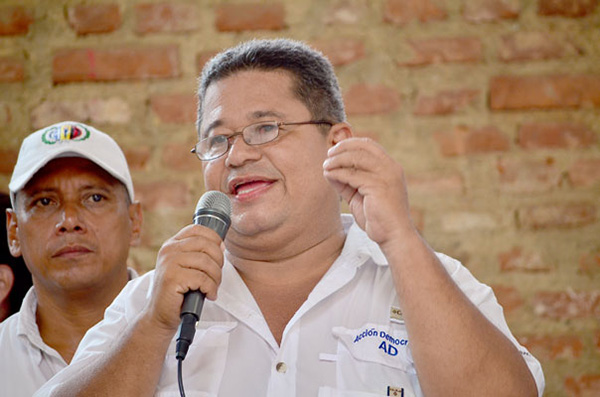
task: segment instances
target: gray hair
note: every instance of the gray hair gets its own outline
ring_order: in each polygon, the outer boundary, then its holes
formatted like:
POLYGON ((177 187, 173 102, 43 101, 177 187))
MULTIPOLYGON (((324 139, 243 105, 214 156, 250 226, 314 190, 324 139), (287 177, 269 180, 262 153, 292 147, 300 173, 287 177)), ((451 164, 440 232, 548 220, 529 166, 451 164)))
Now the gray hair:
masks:
POLYGON ((232 75, 237 72, 251 70, 269 71, 282 70, 290 72, 294 79, 293 93, 306 105, 315 120, 326 120, 335 123, 345 121, 346 117, 340 88, 332 65, 324 55, 301 42, 288 39, 273 39, 269 40, 252 40, 228 49, 216 55, 204 67, 200 77, 198 92, 198 102, 197 127, 199 135, 202 121, 203 100, 210 84, 232 75))

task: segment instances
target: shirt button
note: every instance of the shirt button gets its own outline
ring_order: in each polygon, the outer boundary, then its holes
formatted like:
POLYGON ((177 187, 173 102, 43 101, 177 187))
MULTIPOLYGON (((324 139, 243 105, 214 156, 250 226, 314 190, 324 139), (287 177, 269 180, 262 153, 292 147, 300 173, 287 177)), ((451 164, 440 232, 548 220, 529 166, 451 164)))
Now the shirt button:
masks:
POLYGON ((287 371, 287 365, 283 362, 279 362, 276 364, 276 368, 277 372, 282 373, 286 373, 287 371))

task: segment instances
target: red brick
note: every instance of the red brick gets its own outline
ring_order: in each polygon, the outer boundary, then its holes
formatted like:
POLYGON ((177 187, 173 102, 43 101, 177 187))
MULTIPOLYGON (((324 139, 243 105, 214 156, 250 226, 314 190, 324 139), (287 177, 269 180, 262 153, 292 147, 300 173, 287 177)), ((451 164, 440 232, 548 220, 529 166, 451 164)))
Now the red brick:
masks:
POLYGON ((143 208, 150 211, 163 208, 179 208, 188 206, 190 202, 190 191, 186 183, 177 181, 167 180, 145 183, 136 183, 135 189, 136 197, 142 204, 143 208))
POLYGON ((7 125, 12 122, 12 117, 11 108, 8 102, 0 102, 0 125, 6 126, 7 125))
POLYGON ((588 276, 596 276, 600 274, 600 250, 594 252, 589 252, 581 255, 579 262, 578 273, 588 276))
POLYGON ((89 120, 86 101, 61 101, 51 102, 45 101, 33 108, 30 113, 30 120, 33 127, 37 129, 65 120, 69 120, 83 122, 88 122, 89 120))
POLYGON ((31 110, 31 123, 34 128, 40 128, 64 120, 71 120, 83 122, 89 122, 93 124, 125 124, 131 121, 132 115, 129 104, 119 97, 106 98, 108 99, 95 98, 87 100, 71 101, 42 102, 31 110))
POLYGON ((416 175, 407 175, 407 185, 409 193, 414 194, 436 194, 461 193, 464 189, 464 182, 462 176, 457 173, 451 174, 424 173, 416 175))
POLYGON ((346 108, 346 112, 350 115, 363 115, 384 114, 391 113, 399 109, 401 102, 400 94, 392 88, 379 84, 358 84, 351 87, 344 95, 344 99, 346 108))
POLYGON ((441 37, 439 38, 412 40, 408 40, 408 43, 413 50, 415 56, 411 59, 406 61, 401 60, 397 63, 401 66, 421 66, 436 63, 458 63, 477 62, 482 59, 482 44, 479 38, 471 37, 459 37, 451 38, 441 37))
POLYGON ((598 3, 598 0, 538 0, 538 14, 545 16, 583 17, 593 13, 598 3))
POLYGON ((327 25, 352 25, 357 23, 363 19, 368 10, 369 5, 366 3, 350 3, 344 0, 343 0, 331 6, 324 14, 323 23, 327 25))
POLYGON ((510 144, 508 137, 493 126, 487 126, 479 128, 473 128, 461 125, 456 127, 451 131, 442 131, 434 134, 434 138, 438 145, 441 153, 445 156, 452 156, 478 154, 483 153, 504 152, 509 150, 510 144))
POLYGON ((135 32, 142 34, 161 32, 185 32, 199 30, 201 21, 197 6, 193 4, 179 3, 145 3, 135 5, 135 32))
POLYGON ((463 5, 462 15, 467 21, 475 23, 491 22, 508 19, 515 19, 519 16, 520 9, 519 0, 470 0, 464 2, 463 5))
POLYGON ((145 170, 150 159, 151 154, 151 150, 149 146, 137 146, 133 148, 124 148, 124 153, 127 160, 128 165, 131 171, 136 171, 145 170))
POLYGON ((0 83, 13 82, 17 82, 24 81, 24 65, 22 61, 12 58, 0 57, 0 83))
POLYGON ((534 122, 524 124, 518 129, 517 141, 520 146, 525 149, 574 149, 591 147, 596 143, 597 137, 593 130, 582 124, 566 122, 534 122))
POLYGON ((30 24, 34 22, 34 18, 31 10, 22 6, 0 6, 0 36, 5 35, 19 35, 28 33, 30 24))
POLYGON ((577 359, 581 357, 583 352, 583 343, 580 337, 576 335, 527 335, 518 338, 519 342, 527 348, 538 360, 545 361, 560 359, 577 359))
POLYGON ((0 173, 8 175, 12 174, 15 165, 17 160, 18 154, 18 149, 0 149, 0 173))
POLYGON ((356 61, 365 57, 365 47, 363 41, 349 38, 336 38, 329 40, 321 40, 310 43, 312 46, 323 53, 329 59, 333 66, 342 66, 356 61))
POLYGON ((524 300, 519 292, 516 288, 512 286, 498 285, 491 285, 492 288, 497 299, 499 303, 503 308, 506 314, 513 312, 522 306, 524 302, 524 300))
POLYGON ((201 52, 196 55, 196 71, 199 76, 202 71, 202 70, 206 63, 216 55, 220 51, 212 50, 210 51, 205 51, 201 52))
POLYGON ((420 93, 416 100, 416 104, 413 113, 416 115, 444 115, 459 112, 474 102, 477 98, 479 94, 478 90, 463 89, 461 90, 447 90, 438 92, 432 95, 424 95, 420 93))
POLYGON ((404 25, 412 21, 417 20, 421 22, 426 22, 443 20, 447 18, 446 10, 435 2, 430 0, 387 0, 384 5, 383 16, 383 21, 397 25, 404 25))
POLYGON ((111 81, 135 79, 146 79, 175 77, 180 74, 178 48, 171 45, 142 48, 84 49, 63 49, 56 52, 53 59, 53 80, 54 84, 82 81, 111 81))
POLYGON ((541 254, 538 252, 534 252, 530 251, 524 252, 522 247, 515 246, 510 251, 506 251, 498 254, 498 259, 500 266, 500 270, 504 272, 509 272, 513 271, 522 272, 545 272, 550 270, 550 268, 544 261, 541 254))
POLYGON ((494 110, 540 109, 591 107, 600 107, 600 75, 539 75, 534 76, 497 76, 491 79, 490 86, 490 107, 494 110))
MULTIPOLYGON (((194 207, 189 205, 183 207, 173 208, 158 208, 152 211, 144 210, 144 229, 142 233, 142 237, 141 246, 146 248, 150 255, 145 262, 150 264, 153 268, 155 262, 156 252, 166 240, 170 238, 185 225, 192 223, 192 212, 194 207)), ((137 189, 137 183, 134 179, 134 184, 137 189)), ((198 198, 194 196, 196 201, 198 198)), ((196 203, 195 200, 192 205, 196 203)))
POLYGON ((159 120, 163 123, 173 123, 177 124, 190 123, 196 122, 197 102, 196 94, 155 94, 150 99, 150 105, 152 112, 158 116, 159 120))
POLYGON ((596 185, 600 183, 600 159, 581 159, 574 162, 568 171, 568 177, 572 185, 578 187, 586 187, 596 185))
POLYGON ((557 319, 591 318, 600 316, 600 291, 571 291, 542 291, 535 294, 532 302, 535 314, 542 317, 557 319))
POLYGON ((440 230, 447 233, 457 233, 479 231, 489 231, 506 225, 506 219, 501 219, 501 217, 498 213, 488 212, 481 212, 465 210, 463 211, 445 212, 440 218, 440 230))
POLYGON ((497 164, 501 191, 511 193, 525 193, 544 192, 559 186, 562 176, 561 170, 557 168, 552 157, 542 161, 536 160, 499 158, 497 164))
POLYGON ((502 35, 498 52, 499 59, 506 62, 553 59, 563 58, 568 55, 573 55, 580 54, 582 51, 569 42, 547 32, 537 31, 539 32, 521 32, 523 31, 502 35))
POLYGON ((94 98, 86 101, 87 109, 87 114, 90 121, 94 124, 124 124, 129 123, 132 119, 132 112, 128 102, 119 97, 112 97, 110 98, 94 98))
POLYGON ((216 9, 216 26, 217 30, 223 32, 232 31, 239 32, 243 31, 266 30, 281 30, 285 28, 285 11, 283 5, 279 3, 273 4, 264 4, 255 3, 251 4, 229 4, 219 5, 216 9))
POLYGON ((583 375, 577 378, 573 377, 567 377, 565 380, 565 389, 569 397, 596 397, 600 395, 600 373, 593 374, 589 374, 583 375))
POLYGON ((190 151, 193 146, 193 143, 187 143, 183 144, 179 143, 173 143, 164 145, 162 159, 164 165, 171 169, 179 171, 185 171, 197 173, 201 171, 202 162, 193 154, 190 151))
POLYGON ((597 209, 594 204, 583 202, 575 202, 577 203, 559 204, 547 204, 537 205, 526 208, 520 209, 517 214, 519 219, 519 224, 525 228, 534 229, 557 228, 569 228, 583 226, 595 222, 597 218, 596 214, 597 209))
POLYGON ((355 130, 354 132, 354 136, 368 138, 380 143, 381 143, 381 131, 379 130, 355 130))
POLYGON ((69 24, 76 33, 80 35, 111 32, 116 30, 120 27, 122 22, 120 10, 118 4, 93 4, 91 5, 79 4, 74 6, 68 7, 67 16, 69 24))

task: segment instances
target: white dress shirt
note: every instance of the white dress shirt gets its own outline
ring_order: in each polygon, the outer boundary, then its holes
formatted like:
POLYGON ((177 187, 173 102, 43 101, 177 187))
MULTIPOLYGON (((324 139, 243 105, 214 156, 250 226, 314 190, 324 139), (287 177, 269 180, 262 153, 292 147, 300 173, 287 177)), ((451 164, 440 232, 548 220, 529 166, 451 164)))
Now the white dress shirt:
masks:
MULTIPOLYGON (((380 250, 354 222, 351 216, 344 215, 344 225, 347 232, 347 239, 340 255, 285 328, 280 347, 276 342, 258 306, 234 267, 228 262, 224 264, 222 281, 216 302, 206 300, 194 340, 183 363, 183 381, 187 396, 255 396, 259 397, 350 396, 422 396, 410 349, 410 342, 401 314, 391 274, 386 259, 380 250)), ((77 377, 82 370, 99 358, 143 308, 152 291, 153 271, 128 284, 107 310, 104 320, 86 334, 70 366, 47 384, 36 396, 49 395, 53 387, 66 379, 77 377)), ((452 258, 439 254, 439 258, 453 279, 471 300, 515 345, 522 354, 534 378, 541 397, 544 386, 544 378, 540 364, 511 334, 491 288, 477 281, 465 267, 452 258)), ((155 395, 179 397, 174 337, 168 349, 155 395)))
MULTIPOLYGON (((27 293, 22 303, 20 311, 14 314, 0 323, 0 397, 31 397, 44 383, 61 370, 65 368, 67 364, 60 354, 42 340, 36 321, 37 295, 33 286, 27 293)), ((128 269, 129 280, 138 276, 134 269, 128 269)))

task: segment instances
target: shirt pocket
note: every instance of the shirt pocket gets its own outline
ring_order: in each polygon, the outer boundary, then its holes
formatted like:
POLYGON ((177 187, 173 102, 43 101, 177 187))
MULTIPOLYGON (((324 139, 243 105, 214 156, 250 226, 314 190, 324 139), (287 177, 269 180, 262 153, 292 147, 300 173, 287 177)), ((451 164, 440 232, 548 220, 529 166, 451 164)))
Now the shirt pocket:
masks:
POLYGON ((337 341, 337 353, 331 358, 335 361, 336 369, 336 389, 321 388, 319 396, 357 397, 362 396, 381 396, 394 395, 406 397, 420 396, 421 392, 418 383, 415 369, 409 347, 408 336, 404 325, 386 325, 369 323, 357 329, 351 329, 343 327, 335 327, 332 331, 337 341))
MULTIPOLYGON (((199 322, 197 327, 194 339, 182 364, 182 375, 186 396, 191 397, 208 397, 217 396, 226 366, 231 331, 237 326, 238 322, 199 322)), ((180 397, 177 374, 177 360, 175 356, 176 339, 174 338, 169 347, 155 396, 166 397, 180 397)))

